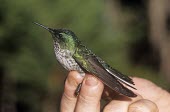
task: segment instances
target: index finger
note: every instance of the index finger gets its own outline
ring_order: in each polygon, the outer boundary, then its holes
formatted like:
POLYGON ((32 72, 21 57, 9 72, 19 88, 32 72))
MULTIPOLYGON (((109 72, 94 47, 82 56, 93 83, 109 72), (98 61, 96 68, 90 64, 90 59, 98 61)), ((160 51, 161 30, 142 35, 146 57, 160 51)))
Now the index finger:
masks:
POLYGON ((83 78, 80 74, 81 73, 79 73, 75 71, 71 71, 68 75, 68 76, 65 82, 65 86, 63 95, 61 100, 60 111, 63 112, 74 112, 74 110, 77 100, 77 96, 76 98, 74 94, 76 89, 78 85, 78 84, 82 82, 83 78))

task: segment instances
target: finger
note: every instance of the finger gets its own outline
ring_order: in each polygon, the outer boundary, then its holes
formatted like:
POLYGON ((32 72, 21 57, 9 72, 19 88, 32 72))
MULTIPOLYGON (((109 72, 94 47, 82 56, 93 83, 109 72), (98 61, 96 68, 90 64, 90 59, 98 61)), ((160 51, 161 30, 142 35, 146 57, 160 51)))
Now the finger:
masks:
POLYGON ((69 73, 67 78, 65 82, 65 86, 63 95, 61 101, 60 111, 63 112, 74 112, 75 104, 76 106, 77 97, 74 96, 74 93, 78 85, 78 84, 82 82, 83 78, 80 74, 81 73, 75 72, 77 71, 73 71, 69 73))
POLYGON ((133 98, 123 97, 125 96, 119 96, 117 97, 108 104, 105 106, 104 111, 105 112, 127 112, 128 110, 129 105, 134 102, 139 100, 143 98, 139 95, 137 97, 133 98))
POLYGON ((133 103, 129 106, 128 112, 158 112, 159 111, 155 103, 154 103, 150 101, 145 99, 140 99, 142 100, 139 100, 133 103))
POLYGON ((134 91, 143 96, 143 98, 147 99, 152 98, 154 98, 161 95, 160 93, 161 89, 162 88, 160 88, 153 83, 148 80, 140 78, 134 77, 133 76, 133 80, 135 83, 135 87, 138 89, 134 91), (153 90, 157 92, 153 92, 151 95, 150 92, 150 91, 154 91, 153 90))
POLYGON ((169 103, 170 99, 170 93, 169 93, 165 90, 159 87, 152 82, 148 80, 142 78, 134 77, 133 78, 134 83, 135 81, 135 85, 137 89, 135 92, 136 92, 143 96, 144 99, 147 99, 155 103, 158 107, 160 112, 164 112, 165 110, 166 107, 166 110, 170 110, 170 101, 169 103), (152 93, 151 95, 151 91, 153 91, 152 93))
POLYGON ((77 102, 75 111, 78 112, 99 112, 100 110, 100 101, 104 86, 102 82, 93 76, 91 75, 86 75, 84 80, 82 86, 77 102))

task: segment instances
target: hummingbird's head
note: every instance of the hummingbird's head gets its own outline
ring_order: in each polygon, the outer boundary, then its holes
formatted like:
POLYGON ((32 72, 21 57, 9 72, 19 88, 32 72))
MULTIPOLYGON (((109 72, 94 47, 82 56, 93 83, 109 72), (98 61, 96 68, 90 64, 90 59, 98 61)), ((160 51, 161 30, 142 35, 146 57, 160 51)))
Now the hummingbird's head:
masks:
POLYGON ((49 31, 51 34, 53 38, 53 41, 61 46, 60 47, 60 48, 64 48, 69 50, 74 49, 76 45, 76 41, 78 41, 77 37, 76 36, 71 30, 63 29, 57 29, 49 28, 41 24, 34 22, 35 24, 49 31))

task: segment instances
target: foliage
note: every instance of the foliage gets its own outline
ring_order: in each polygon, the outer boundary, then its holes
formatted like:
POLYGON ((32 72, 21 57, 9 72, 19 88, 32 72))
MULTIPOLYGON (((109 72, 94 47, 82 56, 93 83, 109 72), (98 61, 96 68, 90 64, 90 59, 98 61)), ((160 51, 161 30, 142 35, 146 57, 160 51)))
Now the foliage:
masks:
MULTIPOLYGON (((0 0, 0 5, 0 70, 4 71, 4 76, 1 77, 6 77, 14 81, 15 86, 16 90, 16 107, 17 111, 24 111, 27 109, 28 112, 40 111, 45 108, 40 108, 47 100, 48 95, 51 95, 53 101, 53 97, 57 100, 55 96, 59 96, 63 87, 61 79, 64 81, 64 74, 66 74, 56 61, 54 54, 51 36, 48 32, 34 25, 32 22, 39 22, 50 27, 57 28, 68 28, 74 31, 82 42, 93 50, 97 54, 112 65, 125 73, 133 75, 140 76, 151 79, 159 84, 158 79, 153 79, 153 76, 158 73, 155 71, 142 65, 137 66, 130 61, 129 56, 129 46, 134 42, 141 39, 135 37, 143 38, 143 30, 146 23, 145 21, 138 24, 139 18, 135 18, 136 14, 131 14, 130 15, 131 11, 125 11, 123 18, 127 17, 132 20, 136 20, 136 27, 127 27, 129 21, 124 19, 116 20, 118 24, 112 24, 108 22, 108 17, 104 13, 105 9, 104 8, 105 3, 103 1, 93 0, 88 0, 84 1, 76 0, 68 1, 70 0, 29 0, 25 1, 21 0, 10 1, 0 0), (125 21, 125 25, 121 23, 125 21)), ((122 18, 121 15, 115 18, 122 18)))

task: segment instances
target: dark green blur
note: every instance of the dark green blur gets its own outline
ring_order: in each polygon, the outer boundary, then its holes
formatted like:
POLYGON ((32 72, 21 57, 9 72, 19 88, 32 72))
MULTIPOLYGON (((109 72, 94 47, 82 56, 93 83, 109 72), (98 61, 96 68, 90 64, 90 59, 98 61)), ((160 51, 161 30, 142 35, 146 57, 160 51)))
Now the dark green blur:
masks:
POLYGON ((116 2, 113 5, 114 8, 110 8, 112 4, 106 3, 109 1, 91 0, 80 1, 80 0, 15 0, 0 0, 0 87, 1 85, 0 95, 2 98, 0 101, 1 105, 0 108, 12 112, 52 112, 59 111, 59 106, 65 78, 68 72, 60 66, 55 58, 51 35, 46 31, 36 26, 31 22, 38 22, 53 28, 67 28, 75 32, 79 39, 94 52, 112 66, 125 74, 132 76, 139 76, 150 80, 166 89, 170 88, 168 84, 159 71, 160 62, 159 55, 153 52, 149 39, 148 18, 146 12, 145 3, 137 2, 133 3, 126 0, 121 0, 121 2, 116 2))

